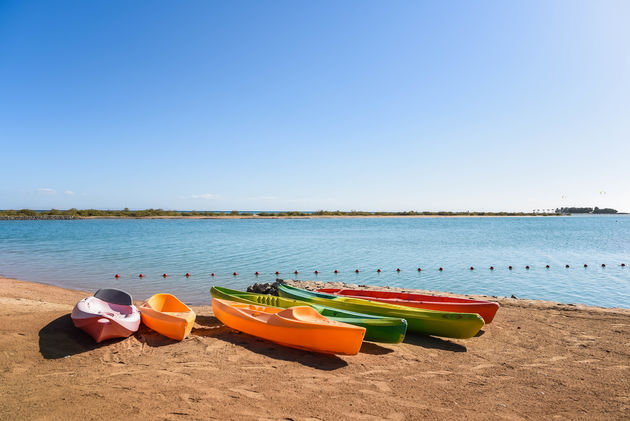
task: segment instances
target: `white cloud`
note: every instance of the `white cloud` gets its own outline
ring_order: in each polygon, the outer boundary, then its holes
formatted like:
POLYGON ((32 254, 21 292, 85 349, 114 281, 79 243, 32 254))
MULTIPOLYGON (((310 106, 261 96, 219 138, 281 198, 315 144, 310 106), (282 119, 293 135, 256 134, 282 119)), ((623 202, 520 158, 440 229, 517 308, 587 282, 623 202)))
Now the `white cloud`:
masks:
POLYGON ((52 193, 56 193, 56 190, 55 190, 51 188, 38 188, 37 191, 39 192, 52 193))
POLYGON ((279 200, 279 198, 275 196, 259 196, 257 197, 251 197, 247 198, 247 200, 258 201, 258 200, 263 201, 270 201, 279 200))
POLYGON ((203 194, 195 194, 190 196, 190 198, 195 199, 199 199, 208 200, 217 199, 220 197, 219 196, 215 194, 205 193, 203 194))
POLYGON ((74 192, 70 190, 66 190, 65 192, 64 190, 64 194, 69 195, 75 195, 75 192, 74 192))

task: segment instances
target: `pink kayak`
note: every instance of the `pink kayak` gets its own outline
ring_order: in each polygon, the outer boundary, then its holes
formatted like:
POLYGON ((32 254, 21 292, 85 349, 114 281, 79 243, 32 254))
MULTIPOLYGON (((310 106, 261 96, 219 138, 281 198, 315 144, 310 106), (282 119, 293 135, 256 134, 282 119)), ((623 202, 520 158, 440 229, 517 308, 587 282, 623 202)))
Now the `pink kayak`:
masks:
POLYGON ((138 330, 141 320, 139 311, 133 304, 131 296, 123 291, 115 289, 100 289, 92 296, 86 298, 78 302, 72 312, 71 317, 76 327, 83 330, 95 339, 97 343, 109 339, 129 336, 138 330))
POLYGON ((353 289, 324 288, 317 291, 319 292, 386 303, 431 310, 464 313, 475 313, 480 315, 484 320, 486 324, 491 322, 500 306, 495 302, 449 297, 387 291, 377 291, 353 289))

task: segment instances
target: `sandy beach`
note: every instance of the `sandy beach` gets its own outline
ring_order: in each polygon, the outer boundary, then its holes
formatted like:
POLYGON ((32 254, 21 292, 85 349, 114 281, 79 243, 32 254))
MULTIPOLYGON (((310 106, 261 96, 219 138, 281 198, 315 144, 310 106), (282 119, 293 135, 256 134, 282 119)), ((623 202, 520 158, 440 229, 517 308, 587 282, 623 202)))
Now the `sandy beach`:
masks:
POLYGON ((196 307, 197 322, 189 338, 179 343, 166 339, 143 326, 134 337, 97 344, 73 326, 69 314, 77 301, 90 293, 0 277, 0 420, 31 419, 39 420, 120 418, 169 420, 192 419, 323 419, 400 420, 424 418, 435 419, 627 419, 630 415, 630 309, 608 309, 515 299, 497 299, 502 306, 493 323, 485 326, 480 336, 466 340, 450 340, 409 334, 404 343, 393 346, 365 342, 359 355, 338 357, 290 349, 235 332, 214 319, 210 306, 196 307))

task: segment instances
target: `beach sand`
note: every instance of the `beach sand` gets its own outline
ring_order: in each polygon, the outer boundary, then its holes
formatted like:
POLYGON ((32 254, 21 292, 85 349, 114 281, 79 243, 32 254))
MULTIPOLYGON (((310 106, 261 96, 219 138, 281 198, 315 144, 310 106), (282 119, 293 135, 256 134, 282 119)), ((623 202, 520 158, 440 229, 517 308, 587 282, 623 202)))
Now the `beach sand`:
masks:
POLYGON ((70 313, 75 303, 89 293, 0 277, 0 419, 142 419, 163 420, 202 419, 358 419, 363 420, 448 419, 628 419, 630 415, 630 310, 607 309, 514 299, 498 299, 502 306, 493 323, 485 326, 480 336, 466 340, 450 340, 409 334, 404 343, 396 345, 364 343, 359 355, 337 357, 290 349, 235 332, 213 318, 210 306, 196 307, 197 322, 189 338, 180 343, 166 339, 144 327, 131 338, 98 344, 71 324, 70 313))

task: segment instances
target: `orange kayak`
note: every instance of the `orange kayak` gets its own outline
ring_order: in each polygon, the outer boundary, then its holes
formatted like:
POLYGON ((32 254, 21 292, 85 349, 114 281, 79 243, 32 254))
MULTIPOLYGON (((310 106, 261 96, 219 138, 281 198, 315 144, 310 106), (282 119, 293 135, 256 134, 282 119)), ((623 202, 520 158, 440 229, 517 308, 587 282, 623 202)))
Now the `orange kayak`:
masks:
POLYGON ((213 314, 225 325, 236 330, 289 347, 322 353, 354 355, 359 352, 365 332, 365 328, 331 320, 323 316, 311 307, 305 306, 292 307, 287 309, 242 303, 222 299, 212 298, 213 314))
POLYGON ((431 310, 461 313, 475 313, 480 315, 484 320, 486 324, 491 322, 500 306, 496 302, 441 296, 437 296, 387 291, 378 291, 350 289, 324 288, 317 291, 319 292, 386 303, 431 310))
POLYGON ((153 330, 169 338, 182 341, 189 334, 194 324, 196 317, 194 311, 180 301, 174 295, 163 293, 153 295, 139 307, 143 323, 153 330))

